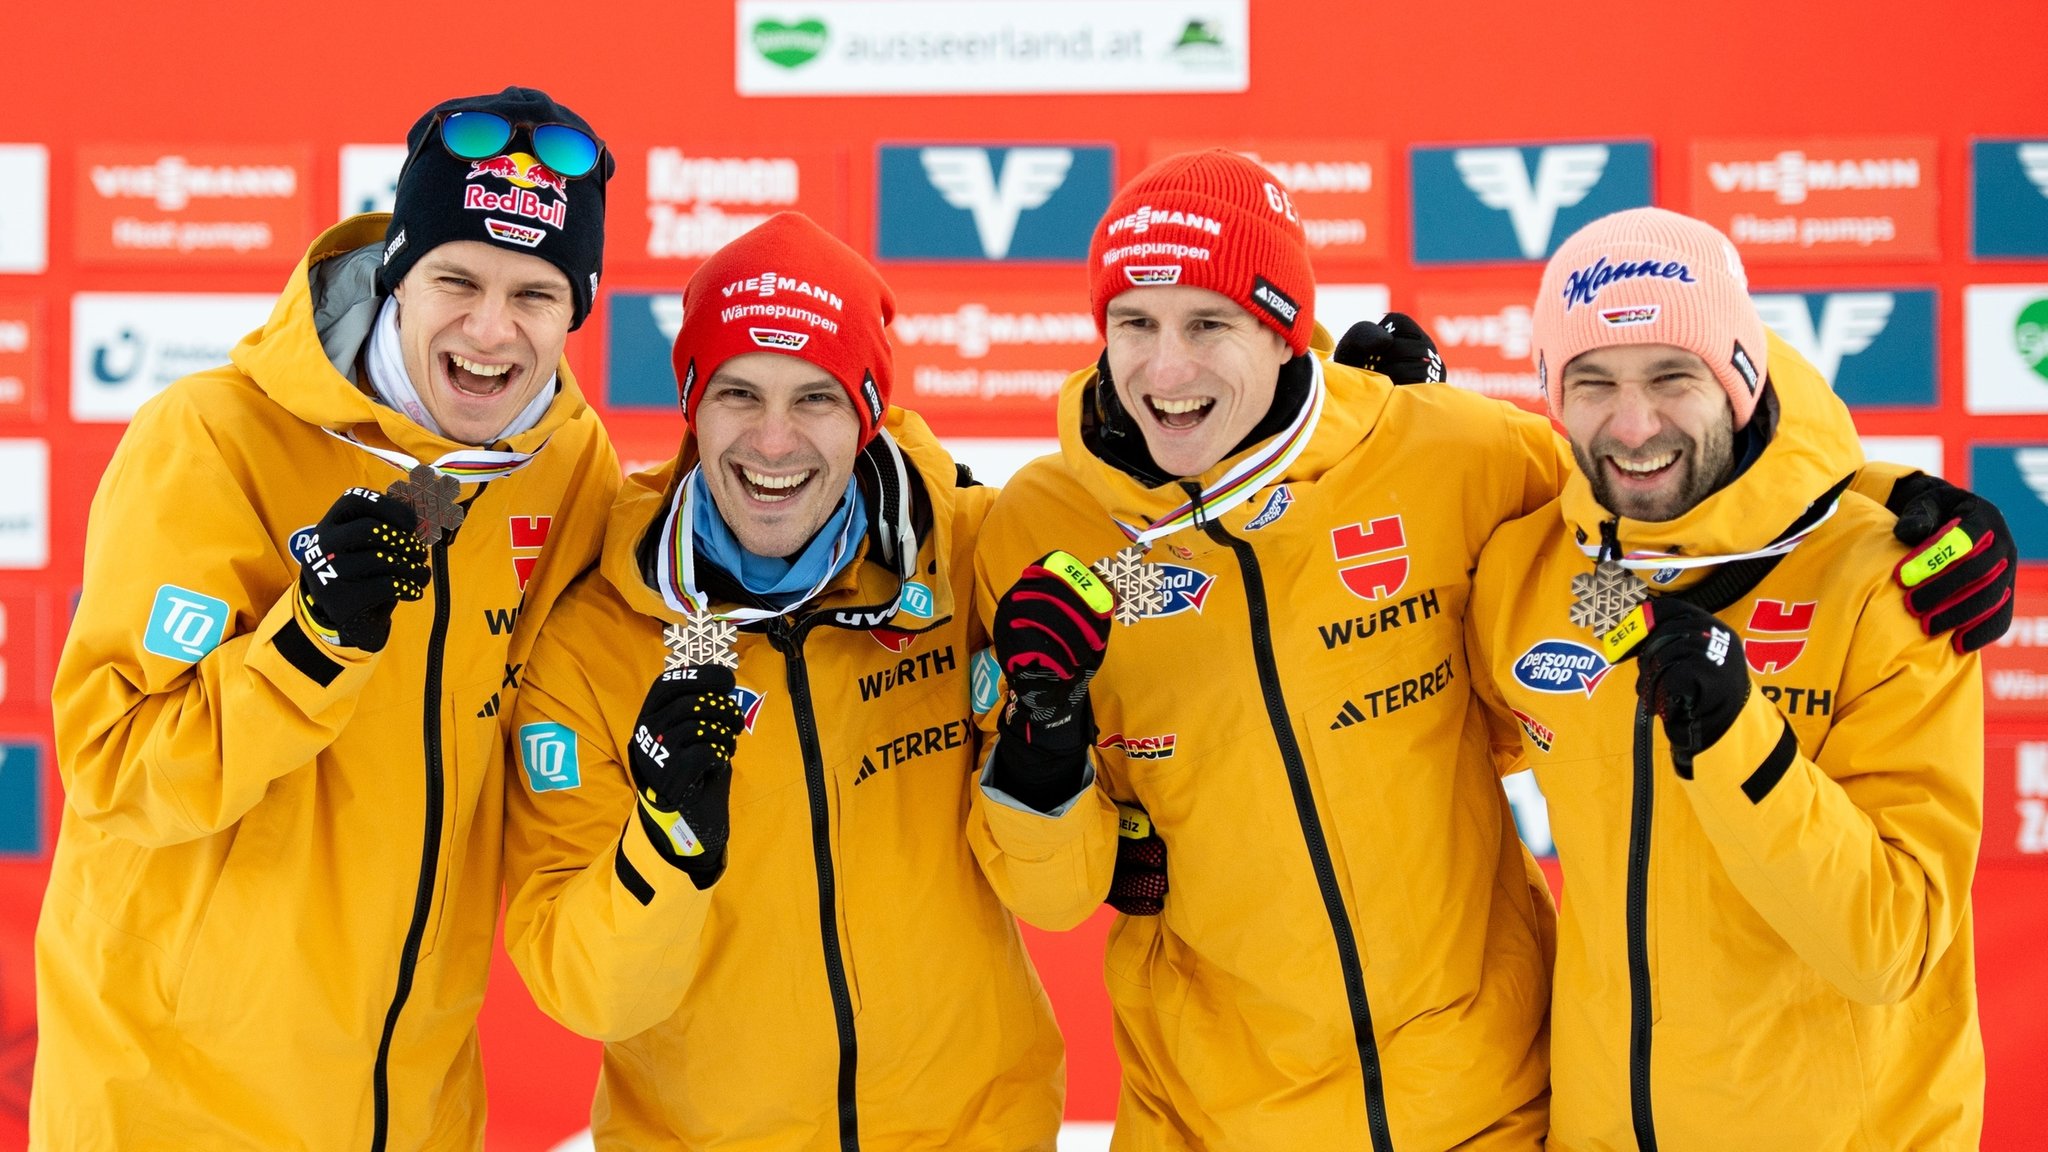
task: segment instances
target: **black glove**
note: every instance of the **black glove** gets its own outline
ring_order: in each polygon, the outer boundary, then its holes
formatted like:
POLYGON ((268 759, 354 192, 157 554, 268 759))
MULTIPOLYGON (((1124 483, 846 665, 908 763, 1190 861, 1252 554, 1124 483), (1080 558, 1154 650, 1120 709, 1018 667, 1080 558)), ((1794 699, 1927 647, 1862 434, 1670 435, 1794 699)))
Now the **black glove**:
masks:
POLYGON ((365 488, 349 488, 310 531, 295 535, 293 545, 301 568, 298 588, 314 624, 335 635, 342 646, 373 652, 382 650, 389 638, 391 615, 398 603, 421 600, 431 576, 428 548, 416 536, 417 517, 410 505, 365 488))
POLYGON ((1093 572, 1070 554, 1056 550, 1027 567, 997 604, 991 642, 1011 693, 999 720, 992 783, 1023 803, 1045 812, 1080 790, 1095 730, 1088 700, 1088 685, 1104 658, 1114 601, 1110 588, 1093 572))
POLYGON ((1895 578, 1906 591, 1906 605, 1929 637, 1951 631, 1954 650, 1962 654, 1986 647, 2004 634, 2012 621, 2018 552, 2004 518, 1993 503, 1937 477, 1918 472, 1897 480, 1886 505, 1898 517, 1893 535, 1913 551, 1895 570, 1895 578))
POLYGON ((733 673, 720 665, 683 666, 663 672, 652 685, 641 708, 629 750, 629 767, 638 793, 640 823, 663 858, 689 875, 699 890, 710 887, 724 872, 729 831, 729 796, 737 735, 744 729, 744 715, 732 695, 735 685, 733 673))
POLYGON ((1110 889, 1105 902, 1127 916, 1148 916, 1160 914, 1168 888, 1165 846, 1144 810, 1131 805, 1118 804, 1119 824, 1116 861, 1110 889))
POLYGON ((1444 382, 1446 378, 1444 363, 1432 338, 1417 321, 1403 313, 1389 312, 1379 322, 1361 321, 1352 325, 1336 345, 1332 358, 1336 363, 1380 373, 1397 385, 1444 382))
POLYGON ((1714 745, 1727 732, 1749 697, 1751 686, 1742 641, 1734 630, 1697 606, 1668 596, 1643 603, 1648 633, 1631 654, 1639 659, 1637 694, 1661 718, 1679 776, 1690 780, 1693 757, 1714 745))

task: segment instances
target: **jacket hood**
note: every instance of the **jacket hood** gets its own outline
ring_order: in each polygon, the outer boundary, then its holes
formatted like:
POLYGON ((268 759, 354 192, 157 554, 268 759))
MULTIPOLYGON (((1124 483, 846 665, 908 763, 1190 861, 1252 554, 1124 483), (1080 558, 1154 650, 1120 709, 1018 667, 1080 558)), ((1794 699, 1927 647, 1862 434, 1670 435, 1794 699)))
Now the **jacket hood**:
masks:
MULTIPOLYGON (((875 438, 862 450, 854 468, 866 491, 869 477, 878 477, 880 515, 871 512, 869 530, 855 558, 814 600, 796 611, 807 613, 827 609, 846 614, 838 623, 867 628, 885 626, 903 632, 922 632, 948 620, 955 610, 949 569, 953 548, 953 506, 958 467, 922 419, 915 414, 893 406, 887 410, 875 438), (909 534, 914 560, 903 565, 879 549, 879 538, 899 539, 909 534), (895 452, 920 483, 908 484, 907 500, 886 494, 895 487, 895 452), (931 595, 928 614, 904 598, 905 584, 915 581, 931 595)), ((677 456, 650 470, 627 476, 611 511, 599 570, 634 611, 668 622, 682 622, 688 616, 669 607, 660 591, 650 585, 641 561, 642 542, 667 514, 677 482, 699 462, 694 432, 687 432, 677 456)), ((735 606, 714 600, 714 612, 735 606)))
MULTIPOLYGON (((389 214, 353 216, 322 233, 308 249, 262 328, 245 337, 231 352, 231 361, 277 403, 305 422, 339 432, 351 432, 373 445, 387 446, 427 461, 473 446, 431 433, 356 384, 353 366, 381 303, 374 288, 389 214)), ((565 360, 557 366, 557 394, 537 426, 502 442, 513 451, 532 452, 587 406, 565 360)))
MULTIPOLYGON (((1774 333, 1768 334, 1769 389, 1755 419, 1763 419, 1766 405, 1776 408, 1766 443, 1757 459, 1737 477, 1673 521, 1649 522, 1617 517, 1596 500, 1589 480, 1573 460, 1562 497, 1563 514, 1582 544, 1598 544, 1603 523, 1614 521, 1622 554, 1639 560, 1651 556, 1695 557, 1744 554, 1766 547, 1784 535, 1815 502, 1864 465, 1863 451, 1850 412, 1816 369, 1774 333)), ((1698 581, 1710 569, 1694 568, 1658 586, 1676 589, 1698 581)))
MULTIPOLYGON (((1206 490, 1239 463, 1269 449, 1270 437, 1226 458, 1201 475, 1152 488, 1095 454, 1086 443, 1083 424, 1092 419, 1093 395, 1101 376, 1093 365, 1068 377, 1059 394, 1058 430, 1063 462, 1117 522, 1139 528, 1187 504, 1188 496, 1182 485, 1191 479, 1206 490)), ((1314 351, 1307 355, 1322 381, 1324 399, 1305 448, 1281 475, 1268 479, 1264 485, 1313 481, 1345 458, 1376 426, 1395 387, 1382 375, 1329 362, 1314 351)))

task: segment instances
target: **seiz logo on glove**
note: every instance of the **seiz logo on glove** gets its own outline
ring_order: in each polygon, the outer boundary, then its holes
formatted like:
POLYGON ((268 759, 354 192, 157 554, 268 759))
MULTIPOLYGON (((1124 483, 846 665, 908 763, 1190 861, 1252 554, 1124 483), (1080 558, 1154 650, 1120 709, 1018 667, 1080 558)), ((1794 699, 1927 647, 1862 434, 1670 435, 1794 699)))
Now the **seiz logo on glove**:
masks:
POLYGON ((300 566, 299 593, 306 616, 329 643, 376 653, 388 642, 392 614, 398 603, 421 600, 431 576, 428 548, 415 535, 416 515, 408 505, 360 487, 344 491, 315 527, 294 537, 292 546, 300 566))
POLYGON ((1121 803, 1116 804, 1119 820, 1116 861, 1108 894, 1104 902, 1127 916, 1160 915, 1168 890, 1167 851, 1146 811, 1139 806, 1121 803))
POLYGON ((1095 573, 1068 552, 1055 551, 1028 566, 998 604, 991 641, 1012 694, 1001 727, 1028 743, 1051 750, 1081 749, 1093 741, 1090 725, 1084 722, 1088 684, 1102 663, 1114 606, 1113 594, 1095 573))
POLYGON ((628 750, 628 764, 639 800, 639 821, 662 858, 688 874, 699 889, 708 888, 724 871, 729 833, 729 796, 737 737, 744 727, 744 716, 733 696, 736 684, 731 670, 718 665, 680 667, 663 672, 655 681, 643 702, 628 750))
POLYGON ((1894 578, 1906 591, 1906 604, 1929 637, 1951 631, 1954 651, 1964 654, 1988 646, 2003 635, 2012 622, 2018 551, 2003 516, 1992 503, 1938 478, 1917 472, 1896 481, 1886 506, 1898 517, 1893 535, 1913 550, 1895 569, 1894 578))
POLYGON ((1624 657, 1639 659, 1637 684, 1638 698, 1659 716, 1672 749, 1674 766, 1680 778, 1692 779, 1692 759, 1718 742, 1731 726, 1750 695, 1751 683, 1741 642, 1732 629, 1701 608, 1683 600, 1656 597, 1639 605, 1648 634, 1624 657))

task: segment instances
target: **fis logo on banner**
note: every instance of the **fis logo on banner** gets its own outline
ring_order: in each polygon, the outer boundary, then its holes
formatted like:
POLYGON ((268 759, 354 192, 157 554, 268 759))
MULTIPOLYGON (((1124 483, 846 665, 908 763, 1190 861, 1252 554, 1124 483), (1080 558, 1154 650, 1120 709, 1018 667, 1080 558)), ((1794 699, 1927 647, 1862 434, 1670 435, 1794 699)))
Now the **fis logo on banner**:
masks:
POLYGON ((887 260, 1016 261, 1085 261, 1093 227, 1108 207, 1112 191, 1112 148, 1100 147, 883 146, 878 161, 878 257, 887 260))
POLYGON ((1972 143, 1972 256, 2038 258, 2048 256, 2048 139, 2025 141, 1978 140, 1972 143))
POLYGON ((1937 402, 1934 354, 1934 294, 1930 289, 1820 293, 1757 294, 1753 298, 1763 322, 1814 365, 1851 407, 1934 406, 1937 402))
POLYGON ((1970 487, 1978 494, 1996 504, 2004 513, 2023 561, 2048 561, 2048 443, 2016 446, 1972 446, 1971 453, 1970 487))
POLYGON ((1410 155, 1414 257, 1417 264, 1438 264, 1542 261, 1569 235, 1598 216, 1651 203, 1649 144, 1619 142, 1518 146, 1413 149, 1410 155))
POLYGON ((572 729, 558 723, 542 722, 522 725, 518 733, 518 752, 532 792, 576 789, 580 784, 580 770, 578 737, 572 729))
POLYGON ((2030 413, 2048 412, 2048 284, 1978 285, 1965 288, 1966 409, 1973 414, 2030 413))

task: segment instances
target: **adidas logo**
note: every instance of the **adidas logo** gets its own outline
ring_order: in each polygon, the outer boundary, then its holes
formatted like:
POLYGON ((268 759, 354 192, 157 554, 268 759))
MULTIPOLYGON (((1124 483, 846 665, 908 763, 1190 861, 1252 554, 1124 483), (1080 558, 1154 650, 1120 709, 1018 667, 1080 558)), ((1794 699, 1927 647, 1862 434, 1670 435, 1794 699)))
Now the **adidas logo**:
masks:
POLYGON ((1347 701, 1335 720, 1329 726, 1331 730, 1335 730, 1351 726, 1368 718, 1355 702, 1347 701))
POLYGON ((864 755, 861 766, 854 782, 855 786, 869 778, 878 774, 878 770, 871 759, 864 755))
POLYGON ((498 716, 500 709, 500 698, 498 693, 494 692, 490 699, 476 714, 477 718, 492 718, 498 716))

